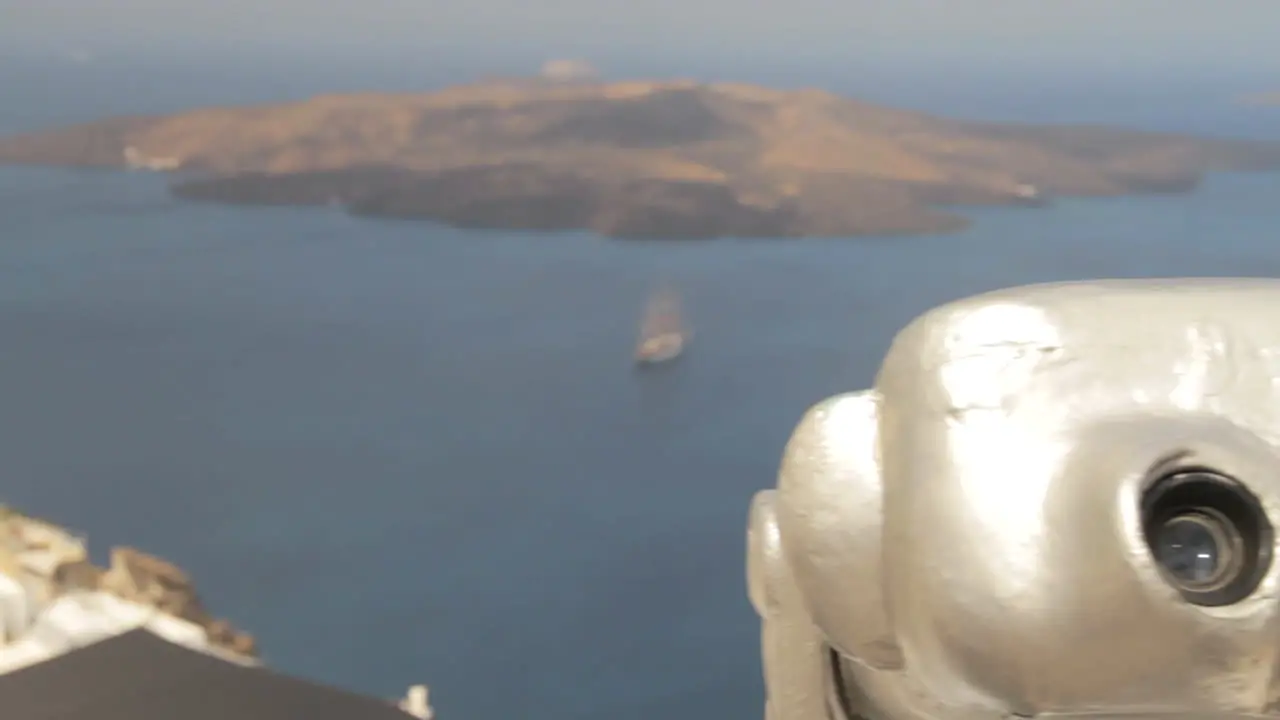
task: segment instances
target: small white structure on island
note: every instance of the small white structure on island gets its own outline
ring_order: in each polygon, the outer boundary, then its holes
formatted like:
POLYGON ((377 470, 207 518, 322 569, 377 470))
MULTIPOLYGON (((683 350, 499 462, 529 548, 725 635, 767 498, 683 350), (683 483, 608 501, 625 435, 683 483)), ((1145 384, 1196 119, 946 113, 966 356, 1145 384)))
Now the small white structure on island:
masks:
POLYGON ((540 75, 545 79, 560 82, 579 82, 596 79, 599 75, 596 69, 591 64, 584 60, 568 59, 556 59, 545 62, 541 68, 540 75))
POLYGON ((1015 185, 1013 191, 1014 195, 1025 200, 1034 200, 1041 198, 1041 192, 1037 186, 1033 184, 1023 182, 1015 185))
POLYGON ((123 154, 126 165, 131 169, 135 169, 155 171, 169 171, 178 169, 181 165, 181 160, 177 158, 163 157, 148 157, 131 145, 124 148, 123 154))
POLYGON ((419 684, 410 687, 405 697, 398 705, 401 710, 421 720, 434 720, 434 711, 429 703, 427 686, 419 684))

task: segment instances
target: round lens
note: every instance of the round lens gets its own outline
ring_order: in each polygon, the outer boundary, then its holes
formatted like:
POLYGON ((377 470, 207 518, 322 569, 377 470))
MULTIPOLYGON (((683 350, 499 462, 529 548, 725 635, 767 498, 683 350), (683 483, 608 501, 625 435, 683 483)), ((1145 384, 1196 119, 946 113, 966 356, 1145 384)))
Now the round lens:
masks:
POLYGON ((1189 469, 1160 476, 1145 489, 1141 506, 1143 538, 1162 579, 1176 590, 1187 603, 1203 607, 1219 607, 1238 603, 1254 593, 1271 566, 1274 530, 1258 499, 1247 486, 1229 476, 1208 469, 1189 469))
POLYGON ((1201 587, 1212 584, 1220 578, 1228 564, 1226 555, 1231 553, 1223 531, 1213 519, 1198 515, 1182 515, 1170 519, 1159 529, 1155 550, 1158 561, 1176 581, 1190 587, 1201 587))

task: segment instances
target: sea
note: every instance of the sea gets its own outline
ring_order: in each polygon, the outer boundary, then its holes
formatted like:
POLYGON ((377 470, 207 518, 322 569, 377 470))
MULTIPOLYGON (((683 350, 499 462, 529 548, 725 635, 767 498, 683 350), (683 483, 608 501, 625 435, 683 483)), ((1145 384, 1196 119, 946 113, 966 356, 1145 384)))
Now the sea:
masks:
MULTIPOLYGON (((816 240, 612 241, 581 233, 466 232, 425 223, 354 219, 329 209, 249 209, 178 202, 154 174, 3 167, 0 177, 0 499, 86 534, 100 560, 111 545, 133 545, 172 559, 192 573, 209 607, 255 633, 268 663, 287 672, 380 696, 399 696, 409 684, 427 683, 441 720, 760 717, 763 703, 757 622, 744 593, 744 530, 751 494, 773 485, 783 444, 805 408, 829 395, 868 386, 896 330, 932 305, 1007 285, 1079 278, 1190 275, 1280 276, 1280 175, 1218 175, 1190 195, 1059 201, 1045 209, 973 209, 971 229, 953 235, 816 240), (630 357, 644 300, 655 285, 670 282, 682 290, 697 340, 681 361, 653 372, 635 373, 630 357)), ((1276 86, 1245 71, 1133 78, 818 66, 788 70, 716 68, 725 79, 825 87, 873 101, 958 116, 1013 121, 1119 123, 1138 128, 1280 139, 1280 111, 1233 104, 1237 94, 1276 86)), ((276 100, 351 89, 425 89, 467 78, 414 67, 133 65, 27 60, 0 64, 0 131, 213 104, 276 100)))

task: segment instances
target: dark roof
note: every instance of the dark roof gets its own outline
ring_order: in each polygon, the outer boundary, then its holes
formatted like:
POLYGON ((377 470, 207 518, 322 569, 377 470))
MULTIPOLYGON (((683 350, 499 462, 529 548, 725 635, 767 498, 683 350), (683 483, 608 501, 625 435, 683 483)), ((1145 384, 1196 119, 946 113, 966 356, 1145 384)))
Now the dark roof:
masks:
POLYGON ((91 644, 37 664, 0 676, 0 714, 7 720, 413 720, 411 716, 388 701, 360 695, 286 676, 263 668, 242 666, 169 642, 141 628, 91 644))

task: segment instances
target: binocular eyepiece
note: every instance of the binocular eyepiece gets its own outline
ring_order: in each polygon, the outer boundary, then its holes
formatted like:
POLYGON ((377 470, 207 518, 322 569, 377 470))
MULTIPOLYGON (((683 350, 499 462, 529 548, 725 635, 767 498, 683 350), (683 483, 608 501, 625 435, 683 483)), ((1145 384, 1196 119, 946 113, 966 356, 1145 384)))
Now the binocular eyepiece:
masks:
POLYGON ((1195 469, 1168 473, 1151 483, 1142 498, 1142 520, 1145 539, 1165 581, 1176 588, 1186 602, 1206 607, 1231 605, 1244 599, 1254 591, 1269 568, 1272 557, 1273 529, 1256 496, 1238 480, 1210 469, 1195 469))

